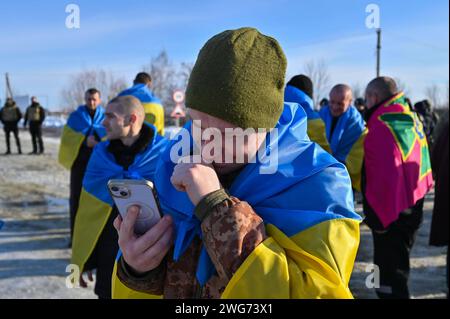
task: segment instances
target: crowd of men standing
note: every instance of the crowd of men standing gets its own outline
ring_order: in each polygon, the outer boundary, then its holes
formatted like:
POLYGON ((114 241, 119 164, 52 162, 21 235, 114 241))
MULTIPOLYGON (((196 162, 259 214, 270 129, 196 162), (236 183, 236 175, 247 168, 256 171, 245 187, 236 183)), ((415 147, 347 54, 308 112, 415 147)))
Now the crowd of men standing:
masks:
MULTIPOLYGON (((367 85, 364 98, 353 96, 350 86, 338 83, 330 90, 329 99, 322 100, 320 111, 315 111, 313 101, 313 84, 307 76, 300 74, 292 78, 287 84, 284 91, 284 101, 299 104, 305 113, 308 136, 347 168, 353 191, 362 193, 365 222, 372 231, 374 243, 374 263, 380 268, 381 286, 375 291, 380 298, 410 298, 408 282, 410 268, 409 255, 422 220, 424 198, 433 186, 429 148, 432 138, 432 132, 437 120, 426 101, 419 102, 414 109, 391 77, 378 77, 367 85)), ((114 225, 119 233, 119 239, 113 229, 113 221, 119 213, 112 203, 103 208, 110 214, 93 233, 97 234, 89 244, 90 249, 82 246, 90 240, 84 237, 89 217, 73 217, 94 212, 92 202, 86 197, 80 196, 81 191, 101 199, 101 194, 89 189, 90 179, 86 176, 82 184, 82 178, 88 162, 82 146, 74 163, 84 158, 82 166, 72 165, 72 174, 78 177, 71 180, 71 206, 72 226, 79 235, 74 240, 74 261, 82 266, 83 271, 89 270, 88 278, 92 278, 90 270, 97 269, 96 293, 102 298, 110 298, 113 284, 109 281, 111 274, 126 287, 153 295, 157 293, 174 297, 173 293, 154 289, 155 281, 165 272, 163 262, 155 268, 141 269, 131 266, 135 257, 130 256, 125 244, 121 247, 124 255, 119 259, 114 258, 120 244, 120 222, 114 225)), ((139 152, 150 152, 149 144, 156 134, 161 134, 163 130, 157 117, 162 107, 151 92, 151 76, 141 72, 135 78, 134 85, 107 104, 103 123, 107 131, 105 138, 111 141, 104 151, 112 155, 113 162, 127 171, 139 152), (130 136, 124 128, 128 125, 134 128, 134 134, 127 146, 125 136, 130 136), (144 119, 140 104, 147 110, 153 105, 152 113, 147 111, 144 119), (152 124, 150 131, 144 122, 152 124)), ((88 143, 94 131, 90 130, 83 143, 87 145, 87 154, 91 154, 92 146, 99 142, 100 136, 95 137, 96 142, 88 143)), ((95 175, 94 168, 107 171, 108 167, 91 160, 89 175, 95 175)), ((92 90, 86 92, 86 105, 82 107, 91 112, 89 99, 94 91, 99 102, 99 92, 92 90)), ((165 234, 171 233, 166 220, 165 234)), ((210 111, 216 116, 221 111, 210 111)), ((147 179, 155 178, 150 172, 147 179)), ((82 275, 80 281, 87 285, 82 275)), ((219 119, 228 119, 224 114, 219 119)), ((439 201, 446 201, 441 195, 439 201)))
MULTIPOLYGON (((432 116, 429 104, 422 102, 414 108, 390 77, 377 77, 367 84, 364 99, 354 97, 348 84, 337 84, 330 90, 329 99, 321 100, 321 111, 316 111, 312 101, 314 89, 311 79, 299 73, 284 85, 287 60, 277 41, 252 28, 242 28, 223 32, 209 39, 200 52, 186 89, 186 103, 192 119, 202 121, 201 129, 257 128, 278 129, 279 134, 276 138, 279 166, 273 175, 260 175, 258 170, 264 163, 223 163, 221 155, 208 163, 171 162, 171 148, 176 141, 164 139, 164 114, 162 104, 151 92, 152 76, 143 72, 136 75, 132 86, 102 107, 101 92, 94 88, 86 90, 84 103, 71 113, 63 131, 58 158, 61 165, 70 170, 70 206, 72 263, 80 267, 80 286, 87 287, 85 273, 92 280, 92 271, 96 270, 95 292, 101 299, 146 297, 151 298, 352 298, 348 285, 359 244, 359 225, 361 218, 354 210, 353 192, 361 192, 363 199, 364 221, 372 231, 374 246, 374 262, 380 269, 380 286, 375 291, 380 298, 409 298, 410 253, 423 218, 423 199, 436 183, 435 211, 431 244, 448 246, 448 228, 442 227, 442 220, 448 220, 448 197, 443 192, 448 186, 448 120, 429 155, 437 119, 432 116), (107 181, 119 178, 148 180, 154 182, 164 216, 155 226, 139 237, 134 233, 133 226, 140 213, 140 207, 128 207, 127 217, 121 217, 106 189, 107 181)), ((33 137, 34 153, 43 151, 40 129, 45 113, 35 99, 25 115, 33 137)), ((11 100, 1 111, 9 149, 9 133, 17 134, 17 124, 22 116, 11 100)), ((247 141, 259 141, 258 148, 264 149, 266 135, 254 132, 247 141)), ((236 156, 237 149, 224 145, 222 151, 236 156)), ((193 126, 189 121, 186 127, 188 140, 193 126)), ((247 159, 257 156, 249 152, 247 159)))

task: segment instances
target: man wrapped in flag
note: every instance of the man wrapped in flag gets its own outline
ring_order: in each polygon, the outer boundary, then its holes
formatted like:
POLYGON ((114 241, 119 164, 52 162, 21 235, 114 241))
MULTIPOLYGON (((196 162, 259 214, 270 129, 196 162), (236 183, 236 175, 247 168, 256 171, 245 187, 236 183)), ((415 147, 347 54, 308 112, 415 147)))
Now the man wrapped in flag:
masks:
POLYGON ((361 191, 361 173, 363 158, 363 145, 364 139, 367 133, 364 120, 360 113, 352 104, 352 92, 350 86, 343 84, 338 84, 331 89, 330 94, 330 98, 329 105, 322 107, 319 114, 325 123, 326 129, 326 136, 331 148, 331 154, 339 161, 345 164, 348 170, 352 180, 352 185, 355 190, 361 191))
POLYGON ((164 109, 162 105, 160 100, 153 94, 151 90, 152 80, 151 76, 145 72, 141 72, 136 75, 133 84, 131 88, 125 90, 118 95, 123 96, 130 95, 135 97, 140 100, 144 108, 145 114, 145 121, 150 124, 154 125, 157 129, 157 133, 164 137, 164 109))
POLYGON ((372 229, 374 241, 374 263, 380 268, 380 288, 375 291, 380 298, 410 298, 407 282, 409 275, 409 253, 413 245, 416 233, 421 223, 423 212, 424 197, 433 185, 433 181, 427 141, 422 125, 416 114, 411 110, 406 101, 403 93, 399 93, 395 81, 388 77, 379 77, 369 83, 366 90, 366 98, 367 104, 366 119, 368 127, 368 133, 364 142, 364 162, 362 187, 364 200, 365 223, 372 229))
POLYGON ((283 103, 284 80, 287 62, 284 53, 276 40, 260 33, 251 27, 221 32, 209 40, 201 50, 190 77, 186 93, 186 103, 193 119, 169 145, 163 154, 157 168, 155 182, 163 212, 166 216, 143 236, 136 238, 131 231, 137 216, 137 207, 130 208, 125 220, 117 219, 114 224, 119 233, 119 242, 123 254, 119 259, 113 294, 118 297, 133 297, 124 287, 164 298, 352 298, 348 285, 359 242, 359 216, 354 213, 350 178, 344 166, 307 137, 307 119, 304 110, 296 103, 283 103), (212 128, 216 133, 234 129, 238 131, 252 129, 242 144, 221 144, 221 137, 197 141, 198 130, 203 133, 212 128), (190 141, 190 149, 182 152, 183 161, 175 161, 173 157, 183 140, 190 141), (202 145, 201 161, 189 161, 195 157, 194 145, 202 145), (244 162, 236 160, 242 150, 246 154, 244 162), (231 163, 224 160, 224 154, 233 154, 231 163), (211 144, 223 146, 210 154, 211 144))
POLYGON ((331 116, 331 108, 335 105, 322 107, 320 114, 314 110, 312 98, 313 94, 313 83, 306 75, 296 75, 288 83, 285 90, 285 102, 292 102, 300 104, 306 112, 308 119, 308 129, 307 133, 311 140, 317 143, 324 149, 332 154, 340 161, 346 165, 351 177, 353 188, 359 191, 363 154, 363 148, 362 144, 365 136, 364 127, 364 122, 361 117, 354 113, 351 105, 351 99, 345 103, 345 112, 336 111, 336 117, 331 116), (334 132, 338 122, 340 133, 334 132))
POLYGON ((327 139, 326 134, 325 125, 318 112, 314 111, 313 92, 313 84, 310 78, 302 74, 294 76, 287 84, 285 89, 284 102, 290 102, 297 103, 302 106, 307 116, 308 125, 307 132, 308 135, 311 140, 317 143, 326 151, 331 152, 330 146, 327 139))
POLYGON ((81 105, 73 112, 69 116, 67 123, 63 129, 58 158, 60 164, 70 171, 70 195, 69 199, 71 240, 72 240, 74 223, 82 187, 82 183, 86 168, 95 145, 101 141, 101 139, 105 137, 106 133, 102 123, 104 119, 104 109, 101 105, 101 96, 99 90, 92 88, 85 91, 85 105, 81 105))
MULTIPOLYGON (((108 141, 101 142, 96 146, 88 164, 85 176, 83 180, 83 187, 75 223, 72 251, 72 264, 78 265, 81 273, 88 271, 89 279, 93 279, 90 270, 97 269, 96 276, 95 292, 101 299, 111 298, 111 279, 116 255, 118 251, 117 234, 113 227, 113 221, 118 213, 108 192, 107 184, 110 179, 143 179, 152 181, 154 179, 155 165, 158 158, 166 143, 165 139, 156 133, 156 127, 144 124, 145 112, 139 100, 131 96, 122 96, 111 100, 107 106, 103 123, 105 127, 108 141)), ((80 281, 81 287, 86 287, 86 282, 81 274, 80 281)))

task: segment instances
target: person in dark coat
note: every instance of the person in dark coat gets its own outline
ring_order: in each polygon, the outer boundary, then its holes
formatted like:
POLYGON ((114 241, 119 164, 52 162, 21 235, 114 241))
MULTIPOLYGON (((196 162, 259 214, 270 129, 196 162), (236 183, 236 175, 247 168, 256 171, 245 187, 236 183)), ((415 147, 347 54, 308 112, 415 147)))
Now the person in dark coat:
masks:
POLYGON ((439 119, 435 111, 432 110, 431 104, 427 99, 422 101, 418 102, 414 105, 414 109, 423 125, 425 134, 426 134, 428 143, 431 149, 434 142, 433 137, 434 137, 433 133, 439 119))
POLYGON ((363 115, 366 109, 365 102, 363 98, 356 98, 354 104, 355 106, 360 113, 361 114, 363 115))
MULTIPOLYGON (((437 246, 448 246, 449 242, 449 167, 449 126, 448 111, 446 115, 441 121, 439 131, 436 137, 435 144, 432 150, 431 155, 432 168, 435 176, 435 193, 434 204, 430 236, 430 245, 437 246)), ((449 287, 449 276, 448 249, 447 252, 447 287, 449 287)))
POLYGON ((32 139, 33 151, 29 154, 41 154, 44 152, 44 148, 42 136, 42 125, 45 119, 46 114, 44 109, 38 102, 36 97, 31 97, 31 104, 26 111, 24 123, 24 128, 29 122, 29 128, 32 139), (39 145, 39 150, 37 149, 39 145))
POLYGON ((3 125, 4 130, 6 139, 6 144, 7 150, 5 156, 11 154, 10 139, 10 134, 13 133, 17 146, 18 154, 22 154, 20 141, 18 131, 19 133, 18 126, 18 122, 22 119, 22 114, 20 110, 12 98, 8 98, 5 103, 4 107, 0 111, 0 120, 3 125))

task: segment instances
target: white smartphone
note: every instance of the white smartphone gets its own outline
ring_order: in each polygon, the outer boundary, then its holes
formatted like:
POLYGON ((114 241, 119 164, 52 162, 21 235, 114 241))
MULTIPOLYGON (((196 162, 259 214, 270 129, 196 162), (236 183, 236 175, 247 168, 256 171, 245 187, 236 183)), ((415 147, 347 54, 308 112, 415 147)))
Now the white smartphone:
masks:
POLYGON ((137 219, 134 230, 136 234, 141 235, 146 232, 157 223, 162 217, 153 183, 149 181, 143 180, 115 179, 117 180, 109 180, 108 184, 108 188, 112 198, 122 218, 125 218, 127 211, 130 206, 137 205, 140 207, 140 212, 137 219))

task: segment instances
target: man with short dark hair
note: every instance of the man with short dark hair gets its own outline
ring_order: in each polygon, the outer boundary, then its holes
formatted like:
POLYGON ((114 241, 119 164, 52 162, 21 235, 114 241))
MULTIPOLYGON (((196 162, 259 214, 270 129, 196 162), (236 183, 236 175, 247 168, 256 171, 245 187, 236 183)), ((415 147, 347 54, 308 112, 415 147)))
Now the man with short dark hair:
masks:
POLYGON ((29 130, 32 138, 32 142, 33 150, 30 154, 42 154, 44 151, 44 146, 42 136, 42 125, 45 119, 46 114, 44 109, 38 102, 36 97, 33 96, 31 99, 31 105, 27 108, 24 119, 24 128, 29 122, 29 130))
POLYGON ((375 291, 380 298, 409 298, 408 280, 410 267, 409 262, 409 255, 415 239, 415 235, 422 221, 424 197, 433 185, 433 181, 427 141, 422 125, 416 115, 410 108, 402 92, 398 92, 397 86, 394 80, 388 77, 378 77, 370 82, 366 89, 367 110, 365 114, 368 127, 368 133, 364 142, 364 159, 362 183, 363 205, 365 217, 365 223, 371 228, 374 241, 374 263, 380 268, 380 287, 375 291))
POLYGON ((12 98, 7 98, 4 107, 0 111, 0 121, 2 122, 4 131, 5 132, 6 142, 7 152, 6 150, 5 156, 11 154, 10 139, 10 133, 12 132, 14 136, 17 146, 18 154, 22 154, 19 136, 18 131, 18 123, 22 117, 22 113, 12 98))
POLYGON ((150 75, 145 72, 139 72, 136 76, 133 82, 133 87, 125 90, 117 96, 123 96, 130 95, 135 97, 140 100, 144 108, 145 114, 145 121, 155 126, 159 135, 164 135, 164 109, 162 105, 160 100, 155 96, 151 90, 152 84, 152 79, 150 75))
POLYGON ((311 80, 308 76, 301 74, 295 76, 287 83, 284 94, 284 98, 285 102, 292 102, 301 105, 307 116, 307 125, 308 123, 307 133, 311 140, 317 143, 327 151, 331 153, 330 145, 327 140, 324 122, 317 111, 314 110, 313 93, 313 84, 311 80))
POLYGON ((73 112, 69 116, 67 123, 63 129, 58 158, 60 164, 70 171, 70 197, 69 201, 70 207, 70 220, 71 240, 73 235, 73 229, 81 191, 84 174, 93 149, 101 140, 106 134, 105 130, 102 124, 104 117, 104 109, 101 105, 101 96, 99 90, 92 88, 85 91, 85 104, 80 106, 73 112))
POLYGON ((137 74, 133 82, 134 85, 139 84, 145 84, 150 88, 151 88, 151 84, 152 80, 151 75, 145 72, 141 72, 137 74))

